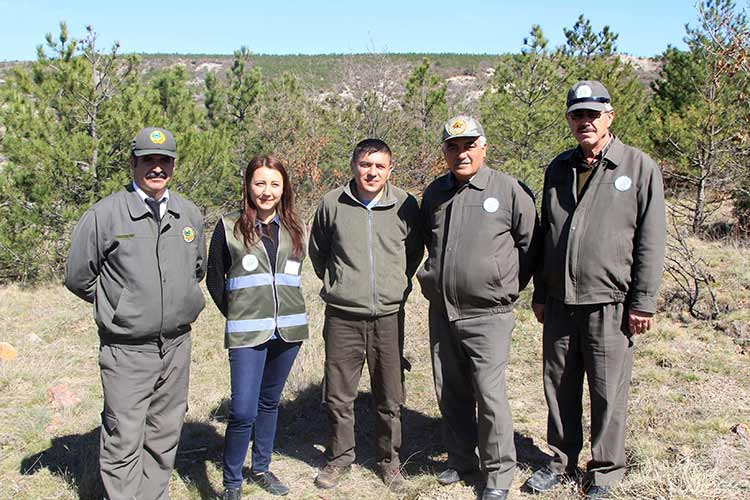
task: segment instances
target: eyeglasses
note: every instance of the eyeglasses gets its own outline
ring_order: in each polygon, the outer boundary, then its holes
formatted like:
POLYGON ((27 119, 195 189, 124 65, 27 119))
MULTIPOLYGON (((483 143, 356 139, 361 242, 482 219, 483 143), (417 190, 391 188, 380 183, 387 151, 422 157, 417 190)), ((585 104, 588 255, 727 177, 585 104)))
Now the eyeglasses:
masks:
POLYGON ((567 113, 567 114, 572 120, 577 121, 583 120, 584 118, 589 120, 594 121, 598 119, 605 113, 610 113, 608 112, 595 111, 591 110, 580 109, 567 113))

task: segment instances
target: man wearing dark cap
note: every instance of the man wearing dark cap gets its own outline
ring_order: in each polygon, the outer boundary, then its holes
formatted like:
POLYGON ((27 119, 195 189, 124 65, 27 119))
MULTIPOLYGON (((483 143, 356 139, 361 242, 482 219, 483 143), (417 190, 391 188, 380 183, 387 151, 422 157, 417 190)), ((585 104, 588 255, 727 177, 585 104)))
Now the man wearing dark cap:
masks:
POLYGON ((205 245, 202 215, 194 204, 166 189, 174 170, 176 147, 172 133, 160 128, 144 128, 133 139, 130 162, 132 181, 126 188, 102 199, 84 213, 73 232, 65 276, 65 287, 94 306, 94 315, 100 340, 99 360, 104 400, 100 445, 100 472, 107 500, 169 499, 168 485, 176 454, 187 403, 191 342, 189 333, 191 326, 204 306, 204 298, 198 284, 205 274, 205 245))
POLYGON ((546 170, 541 211, 542 257, 536 271, 532 307, 538 321, 543 324, 544 389, 548 405, 548 442, 554 456, 549 466, 536 471, 524 485, 535 492, 543 492, 576 475, 578 459, 583 445, 582 406, 583 376, 587 377, 591 398, 591 460, 587 463, 583 487, 588 500, 607 498, 611 486, 622 478, 625 468, 624 444, 627 403, 633 358, 634 336, 649 330, 656 307, 664 256, 665 238, 665 213, 662 178, 658 165, 642 151, 624 144, 609 131, 615 115, 607 89, 599 81, 580 81, 568 91, 566 120, 578 146, 557 156, 546 170))
POLYGON ((438 481, 445 486, 481 470, 487 478, 482 500, 505 500, 512 482, 516 460, 511 413, 506 393, 505 370, 508 364, 512 333, 515 323, 512 311, 513 303, 532 275, 536 244, 534 235, 537 224, 534 200, 525 187, 512 177, 487 167, 484 162, 487 146, 483 129, 477 120, 468 116, 456 116, 446 123, 442 132, 442 149, 449 172, 432 182, 424 192, 421 209, 424 237, 430 254, 418 275, 423 294, 429 301, 429 328, 435 389, 443 420, 443 438, 448 454, 448 468, 438 476, 438 481))

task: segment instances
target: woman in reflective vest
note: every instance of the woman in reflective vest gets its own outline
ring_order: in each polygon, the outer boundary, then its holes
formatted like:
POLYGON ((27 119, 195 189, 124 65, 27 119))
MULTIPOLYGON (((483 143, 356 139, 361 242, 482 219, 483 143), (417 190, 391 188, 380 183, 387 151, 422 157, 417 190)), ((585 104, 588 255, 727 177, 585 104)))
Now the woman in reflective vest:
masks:
POLYGON ((281 393, 303 340, 308 337, 307 319, 301 285, 301 267, 304 257, 304 227, 294 208, 293 195, 286 170, 280 161, 272 156, 256 156, 250 162, 243 175, 242 209, 223 216, 216 226, 209 249, 207 285, 214 302, 226 318, 225 346, 229 351, 231 387, 231 401, 225 438, 223 469, 224 499, 233 500, 241 498, 242 467, 253 435, 251 480, 273 495, 285 495, 289 489, 269 469, 275 434, 281 393))

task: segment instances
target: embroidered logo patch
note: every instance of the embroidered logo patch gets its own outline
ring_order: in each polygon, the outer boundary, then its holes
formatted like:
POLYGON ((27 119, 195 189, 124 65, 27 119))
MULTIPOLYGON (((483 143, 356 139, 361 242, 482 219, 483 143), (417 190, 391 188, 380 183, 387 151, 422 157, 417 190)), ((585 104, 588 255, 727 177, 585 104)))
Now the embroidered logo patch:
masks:
POLYGON ((150 133, 149 138, 153 144, 161 144, 165 142, 166 138, 166 137, 162 132, 158 130, 155 130, 150 133))
POLYGON ((183 238, 185 242, 189 243, 193 241, 195 238, 195 233, 194 229, 188 226, 188 227, 183 228, 182 233, 183 238))
POLYGON ((467 129, 467 123, 461 119, 457 119, 450 123, 448 127, 448 131, 451 135, 455 135, 462 134, 467 129))
POLYGON ((585 84, 580 86, 576 89, 575 94, 576 98, 587 98, 592 96, 592 88, 585 84))

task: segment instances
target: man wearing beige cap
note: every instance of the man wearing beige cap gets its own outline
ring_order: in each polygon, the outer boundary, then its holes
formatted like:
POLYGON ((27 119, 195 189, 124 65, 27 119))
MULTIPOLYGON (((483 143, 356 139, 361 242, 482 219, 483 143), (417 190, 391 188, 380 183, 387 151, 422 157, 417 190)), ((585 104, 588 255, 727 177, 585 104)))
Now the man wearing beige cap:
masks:
POLYGON ((202 215, 194 204, 166 189, 174 170, 176 147, 172 133, 160 128, 144 128, 133 139, 130 162, 132 181, 126 188, 102 199, 84 213, 73 232, 65 277, 65 287, 92 305, 100 339, 99 360, 104 400, 101 430, 99 461, 105 499, 165 500, 169 498, 168 488, 187 404, 191 342, 189 333, 193 322, 204 307, 204 297, 197 284, 205 274, 205 245, 202 215))
POLYGON ((424 192, 421 209, 424 236, 429 255, 418 275, 423 294, 429 301, 429 327, 435 389, 443 420, 443 438, 448 454, 448 468, 437 477, 444 486, 480 470, 487 478, 482 500, 505 500, 512 482, 516 459, 511 415, 506 393, 505 370, 508 364, 512 333, 515 323, 512 311, 513 303, 532 275, 536 244, 534 235, 537 224, 534 202, 527 189, 514 178, 488 167, 484 164, 487 148, 484 132, 478 121, 468 116, 457 116, 446 122, 442 132, 442 149, 449 172, 432 182, 424 192))
POLYGON ((541 211, 542 255, 535 276, 532 308, 538 321, 543 324, 543 358, 544 388, 549 410, 547 431, 549 445, 555 455, 550 464, 534 473, 524 485, 534 492, 548 491, 568 478, 576 476, 579 455, 583 446, 582 397, 584 373, 588 381, 591 400, 591 459, 587 464, 583 487, 587 500, 606 499, 611 486, 622 478, 625 470, 625 426, 635 335, 649 331, 656 306, 664 258, 665 236, 665 212, 662 180, 659 166, 644 153, 623 143, 610 132, 614 112, 607 89, 599 81, 580 81, 571 88, 567 97, 566 120, 578 146, 557 156, 546 170, 541 211))

